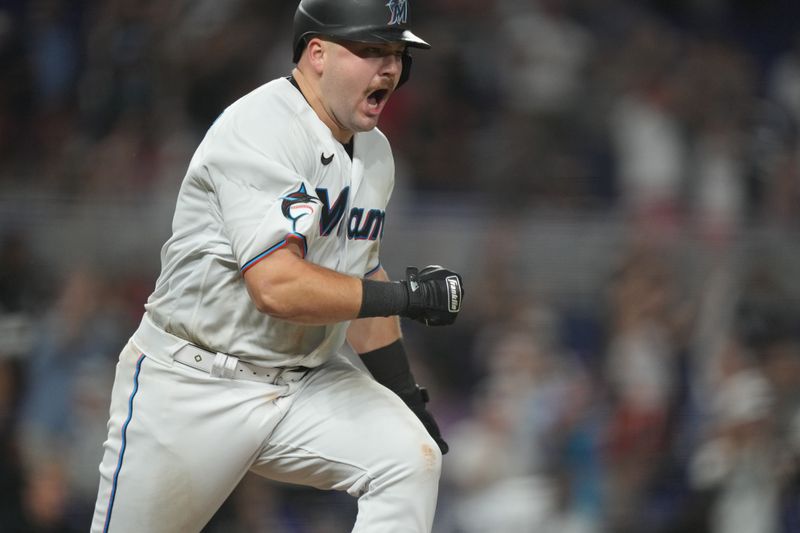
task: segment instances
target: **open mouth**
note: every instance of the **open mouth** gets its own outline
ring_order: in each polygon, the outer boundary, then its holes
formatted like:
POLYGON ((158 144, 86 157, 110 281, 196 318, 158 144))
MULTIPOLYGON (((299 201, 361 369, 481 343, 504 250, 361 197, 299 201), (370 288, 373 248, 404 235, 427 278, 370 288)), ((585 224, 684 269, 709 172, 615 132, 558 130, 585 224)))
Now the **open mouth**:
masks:
POLYGON ((385 100, 388 95, 389 91, 386 89, 378 89, 369 94, 367 98, 368 103, 373 107, 378 107, 385 100))

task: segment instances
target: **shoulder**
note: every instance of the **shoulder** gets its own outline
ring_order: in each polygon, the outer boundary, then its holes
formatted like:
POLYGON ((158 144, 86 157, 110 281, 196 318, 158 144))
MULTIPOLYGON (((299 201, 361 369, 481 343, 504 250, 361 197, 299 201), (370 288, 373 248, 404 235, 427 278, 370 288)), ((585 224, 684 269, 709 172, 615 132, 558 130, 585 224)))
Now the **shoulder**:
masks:
POLYGON ((360 139, 365 145, 369 145, 371 149, 378 151, 383 156, 393 157, 390 143, 388 139, 380 129, 376 127, 369 131, 360 134, 360 139))
POLYGON ((212 128, 236 127, 256 130, 260 133, 272 133, 279 136, 294 126, 296 117, 300 114, 305 103, 301 94, 285 78, 278 78, 267 83, 242 96, 223 111, 212 128))
POLYGON ((357 134, 355 156, 362 161, 365 175, 368 181, 378 190, 383 189, 388 193, 393 188, 395 167, 393 155, 390 144, 386 136, 377 127, 369 131, 357 134))
POLYGON ((210 147, 220 148, 233 152, 245 152, 257 154, 279 164, 289 167, 294 167, 301 164, 310 147, 308 121, 305 117, 308 106, 302 96, 290 82, 284 78, 278 78, 259 87, 241 97, 224 110, 209 130, 203 143, 210 147))
POLYGON ((365 168, 376 167, 387 170, 390 174, 394 172, 394 159, 390 143, 384 133, 376 127, 370 131, 357 134, 357 139, 359 156, 364 162, 365 168))

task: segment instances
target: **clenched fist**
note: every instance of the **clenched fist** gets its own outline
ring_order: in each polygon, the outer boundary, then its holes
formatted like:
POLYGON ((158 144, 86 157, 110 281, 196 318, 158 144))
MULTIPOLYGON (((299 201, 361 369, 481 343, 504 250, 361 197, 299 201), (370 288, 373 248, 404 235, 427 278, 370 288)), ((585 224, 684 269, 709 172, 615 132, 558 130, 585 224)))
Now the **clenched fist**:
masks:
POLYGON ((437 265, 424 267, 420 272, 416 267, 408 267, 406 271, 406 278, 403 282, 408 292, 408 307, 402 315, 432 326, 450 325, 455 321, 461 309, 464 293, 463 283, 461 275, 437 265))

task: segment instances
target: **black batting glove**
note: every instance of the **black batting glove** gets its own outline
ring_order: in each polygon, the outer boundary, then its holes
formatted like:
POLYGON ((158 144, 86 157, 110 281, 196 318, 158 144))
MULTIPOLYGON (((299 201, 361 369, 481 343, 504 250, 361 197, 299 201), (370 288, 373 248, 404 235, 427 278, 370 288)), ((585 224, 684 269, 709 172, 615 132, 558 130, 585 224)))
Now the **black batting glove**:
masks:
POLYGON ((384 347, 365 353, 360 354, 361 359, 367 369, 377 381, 395 393, 419 419, 427 431, 437 444, 443 454, 448 453, 449 447, 442 437, 440 430, 432 414, 426 409, 425 405, 429 400, 427 390, 417 385, 410 369, 402 340, 398 340, 384 347))
POLYGON ((443 455, 449 451, 449 446, 442 436, 439 428, 432 414, 426 409, 425 404, 429 402, 429 397, 427 389, 416 385, 413 390, 398 394, 422 423, 430 435, 435 441, 443 455))
POLYGON ((414 267, 408 267, 406 271, 406 278, 403 282, 408 292, 408 305, 405 311, 401 314, 430 326, 438 326, 454 324, 460 310, 464 295, 463 281, 460 275, 452 271, 436 265, 426 267, 421 271, 414 267))

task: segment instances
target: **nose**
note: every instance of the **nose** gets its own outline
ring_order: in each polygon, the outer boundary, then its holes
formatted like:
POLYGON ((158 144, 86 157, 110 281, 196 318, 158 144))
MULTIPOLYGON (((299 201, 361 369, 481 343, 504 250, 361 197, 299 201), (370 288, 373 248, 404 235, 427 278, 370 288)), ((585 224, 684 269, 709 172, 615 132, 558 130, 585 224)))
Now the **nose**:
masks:
POLYGON ((384 59, 382 73, 384 75, 390 75, 396 78, 399 76, 402 70, 402 56, 398 54, 388 54, 384 59))

